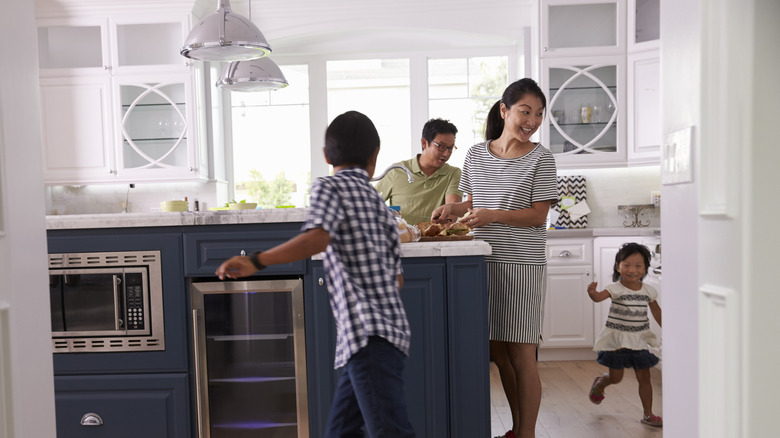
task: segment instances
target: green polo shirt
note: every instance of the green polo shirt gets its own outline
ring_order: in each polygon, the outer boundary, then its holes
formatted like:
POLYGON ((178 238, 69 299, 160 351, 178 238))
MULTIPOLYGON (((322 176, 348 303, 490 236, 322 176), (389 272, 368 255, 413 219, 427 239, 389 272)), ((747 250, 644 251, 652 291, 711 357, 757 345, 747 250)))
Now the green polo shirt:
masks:
POLYGON ((394 168, 381 180, 376 184, 376 188, 385 200, 389 200, 389 204, 401 206, 401 215, 409 224, 413 225, 422 222, 429 221, 433 210, 444 204, 446 194, 464 195, 458 188, 461 176, 461 169, 445 164, 428 177, 420 168, 418 161, 420 154, 416 157, 399 163, 408 168, 413 174, 414 182, 409 183, 407 173, 401 169, 394 168))

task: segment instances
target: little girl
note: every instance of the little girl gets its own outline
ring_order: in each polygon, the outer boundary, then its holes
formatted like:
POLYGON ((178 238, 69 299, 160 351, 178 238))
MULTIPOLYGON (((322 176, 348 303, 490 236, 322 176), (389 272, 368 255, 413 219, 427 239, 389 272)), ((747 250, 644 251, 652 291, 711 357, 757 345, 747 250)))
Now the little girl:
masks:
POLYGON ((609 368, 609 373, 595 378, 589 393, 590 402, 600 404, 604 398, 604 391, 607 386, 619 383, 622 379, 625 368, 634 368, 639 386, 639 394, 644 412, 641 422, 651 426, 662 427, 662 418, 652 413, 652 391, 651 378, 649 369, 659 362, 658 357, 648 351, 648 345, 657 347, 659 343, 654 333, 650 331, 649 320, 647 312, 648 306, 656 322, 661 326, 661 309, 657 301, 657 291, 652 287, 642 282, 650 265, 650 252, 645 246, 635 243, 627 243, 622 246, 616 255, 613 276, 614 283, 607 286, 605 290, 597 291, 597 282, 590 283, 587 291, 593 302, 600 302, 611 297, 611 304, 606 325, 595 341, 594 350, 598 352, 597 362, 609 368))

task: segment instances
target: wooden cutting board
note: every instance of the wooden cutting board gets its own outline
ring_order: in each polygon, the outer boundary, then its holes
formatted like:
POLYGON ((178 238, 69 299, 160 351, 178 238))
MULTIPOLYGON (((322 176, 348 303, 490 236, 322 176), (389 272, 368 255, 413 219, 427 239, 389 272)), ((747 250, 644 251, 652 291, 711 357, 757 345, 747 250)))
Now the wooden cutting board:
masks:
POLYGON ((474 239, 474 235, 455 235, 451 236, 424 236, 420 237, 419 242, 447 241, 465 241, 474 239))

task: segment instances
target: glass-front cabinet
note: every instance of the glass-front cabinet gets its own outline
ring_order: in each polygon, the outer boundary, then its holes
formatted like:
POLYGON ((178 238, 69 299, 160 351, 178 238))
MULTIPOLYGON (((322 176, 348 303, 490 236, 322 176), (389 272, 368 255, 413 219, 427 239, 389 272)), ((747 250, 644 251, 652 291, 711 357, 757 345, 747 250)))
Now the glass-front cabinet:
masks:
POLYGON ((629 52, 640 50, 658 49, 660 46, 660 0, 628 0, 628 16, 627 43, 629 52))
POLYGON ((625 53, 626 43, 625 39, 626 27, 626 0, 542 0, 540 5, 541 23, 540 53, 542 57, 555 56, 581 56, 585 53, 596 55, 618 54, 625 53))
POLYGON ((542 131, 542 143, 555 154, 558 166, 562 168, 589 165, 606 166, 624 164, 626 159, 625 134, 625 111, 620 110, 624 107, 625 63, 623 56, 604 56, 583 58, 555 58, 542 60, 542 84, 548 100, 548 111, 542 131))
POLYGON ((117 171, 120 177, 163 180, 168 179, 186 179, 189 174, 197 173, 199 165, 194 159, 198 152, 191 150, 196 142, 189 141, 192 123, 186 96, 191 93, 191 81, 174 73, 167 78, 161 75, 146 77, 131 76, 117 80, 118 102, 115 107, 118 122, 117 144, 121 144, 121 152, 117 157, 117 171))
POLYGON ((75 16, 39 17, 37 21, 41 91, 44 175, 46 184, 67 184, 198 180, 206 177, 205 155, 199 148, 196 136, 188 133, 198 132, 194 115, 193 68, 179 53, 181 42, 185 39, 189 21, 187 12, 177 13, 157 11, 118 13, 88 12, 75 16))

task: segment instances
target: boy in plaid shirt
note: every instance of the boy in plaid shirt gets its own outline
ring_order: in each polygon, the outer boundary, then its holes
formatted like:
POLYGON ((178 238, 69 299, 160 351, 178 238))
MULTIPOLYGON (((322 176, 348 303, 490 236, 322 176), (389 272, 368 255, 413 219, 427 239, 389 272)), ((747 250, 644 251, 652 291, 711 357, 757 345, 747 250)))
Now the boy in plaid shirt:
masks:
POLYGON ((402 438, 415 436, 407 415, 402 379, 405 357, 409 355, 410 330, 399 291, 403 284, 398 228, 395 220, 382 198, 369 182, 374 173, 380 142, 376 129, 368 117, 356 111, 349 111, 335 118, 326 131, 324 152, 328 163, 334 166, 335 175, 316 179, 311 190, 311 209, 299 235, 274 248, 246 256, 236 256, 224 262, 216 272, 220 279, 249 276, 269 265, 286 263, 308 258, 325 250, 324 265, 327 272, 331 307, 337 324, 337 341, 334 368, 343 368, 329 416, 326 438, 361 436, 363 425, 371 438, 382 437, 402 438))

